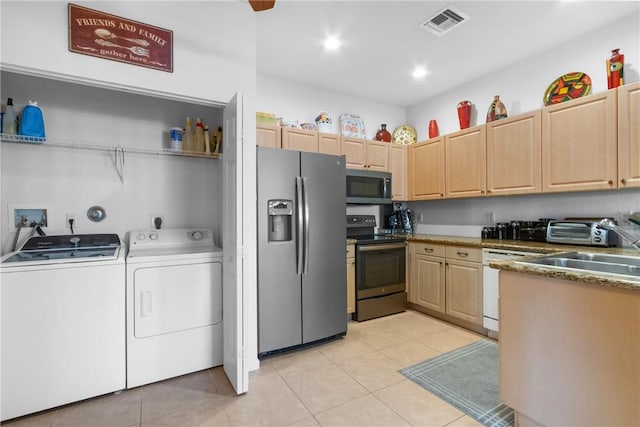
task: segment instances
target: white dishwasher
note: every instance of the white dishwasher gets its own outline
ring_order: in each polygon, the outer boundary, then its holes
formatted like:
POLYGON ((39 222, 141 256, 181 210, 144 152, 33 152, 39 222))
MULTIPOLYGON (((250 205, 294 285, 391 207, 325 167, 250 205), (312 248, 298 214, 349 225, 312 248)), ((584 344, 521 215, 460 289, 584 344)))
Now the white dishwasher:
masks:
POLYGON ((542 255, 539 253, 525 252, 509 250, 483 248, 483 255, 483 326, 489 330, 497 333, 499 330, 499 271, 490 267, 489 263, 493 261, 499 261, 515 259, 524 257, 542 255))

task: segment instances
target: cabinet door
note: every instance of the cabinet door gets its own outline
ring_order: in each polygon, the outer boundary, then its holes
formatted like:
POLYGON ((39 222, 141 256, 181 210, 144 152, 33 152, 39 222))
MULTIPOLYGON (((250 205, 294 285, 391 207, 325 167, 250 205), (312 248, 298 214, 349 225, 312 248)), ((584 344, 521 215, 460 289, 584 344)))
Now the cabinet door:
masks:
POLYGON ((617 89, 618 93, 618 183, 620 188, 636 187, 640 187, 640 81, 629 85, 622 86, 617 89))
POLYGON ((354 313, 355 311, 356 292, 355 287, 355 279, 356 275, 355 264, 355 249, 354 245, 347 245, 347 256, 346 260, 347 274, 347 313, 354 313))
POLYGON ((416 282, 413 287, 414 295, 413 294, 414 303, 433 310, 444 313, 445 311, 445 258, 437 257, 417 253, 415 256, 415 266, 414 264, 416 282))
POLYGON ((439 137, 423 142, 410 145, 408 149, 408 174, 409 200, 421 200, 440 199, 444 197, 445 187, 445 162, 444 137, 439 137))
POLYGON ((366 140, 366 166, 368 169, 387 172, 389 169, 389 149, 390 143, 366 140))
POLYGON ((544 192, 553 192, 606 189, 616 188, 617 178, 617 106, 615 89, 605 92, 547 107, 542 110, 542 183, 544 192))
POLYGON ((446 274, 446 312, 451 315, 476 324, 481 325, 483 320, 483 299, 482 278, 482 264, 474 262, 447 259, 446 274))
POLYGON ((341 155, 340 139, 339 135, 335 134, 319 133, 318 136, 318 152, 326 154, 337 155, 341 155))
POLYGON ((282 133, 282 148, 286 149, 313 152, 318 152, 318 136, 317 132, 308 130, 293 128, 283 128, 282 133))
POLYGON ((389 171, 392 175, 392 199, 395 201, 403 201, 408 200, 407 187, 407 152, 408 150, 406 145, 394 144, 390 144, 389 149, 389 171))
POLYGON ((486 126, 482 125, 445 136, 445 170, 446 176, 445 185, 447 198, 460 197, 472 197, 484 195, 486 190, 486 126))
POLYGON ((346 168, 363 169, 366 167, 366 140, 357 138, 345 137, 341 137, 341 154, 346 156, 346 168))
POLYGON ((541 115, 540 110, 511 118, 491 122, 487 124, 487 195, 529 194, 541 192, 541 115))
POLYGON ((260 146, 272 148, 281 148, 281 130, 280 126, 257 125, 256 130, 256 144, 260 146))

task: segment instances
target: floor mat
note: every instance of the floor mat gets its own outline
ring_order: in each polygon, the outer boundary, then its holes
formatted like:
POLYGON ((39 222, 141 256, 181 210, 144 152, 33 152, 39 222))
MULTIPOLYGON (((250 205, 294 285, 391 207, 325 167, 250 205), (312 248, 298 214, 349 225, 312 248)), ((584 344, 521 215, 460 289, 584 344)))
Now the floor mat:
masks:
POLYGON ((403 375, 417 384, 440 397, 484 425, 494 427, 507 427, 513 423, 514 416, 513 410, 500 401, 498 387, 498 348, 496 342, 488 340, 480 340, 471 344, 400 370, 403 375))

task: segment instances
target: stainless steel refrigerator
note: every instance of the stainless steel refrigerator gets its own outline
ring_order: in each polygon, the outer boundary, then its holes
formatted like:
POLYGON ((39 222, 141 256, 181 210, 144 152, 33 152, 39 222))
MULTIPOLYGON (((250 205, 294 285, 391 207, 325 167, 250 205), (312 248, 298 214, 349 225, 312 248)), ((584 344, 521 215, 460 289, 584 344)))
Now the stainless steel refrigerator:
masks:
POLYGON ((284 349, 310 343, 345 334, 347 326, 346 303, 346 189, 344 157, 313 153, 257 147, 258 269, 258 350, 260 357, 284 349))

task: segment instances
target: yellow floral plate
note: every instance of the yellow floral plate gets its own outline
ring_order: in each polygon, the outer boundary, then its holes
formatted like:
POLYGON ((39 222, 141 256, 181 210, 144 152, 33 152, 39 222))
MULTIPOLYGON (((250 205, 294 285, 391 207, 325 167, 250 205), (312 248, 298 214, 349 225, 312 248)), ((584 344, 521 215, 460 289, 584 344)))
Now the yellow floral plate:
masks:
POLYGON ((392 136, 392 142, 398 144, 409 145, 417 142, 417 134, 414 128, 405 124, 394 129, 392 136))

